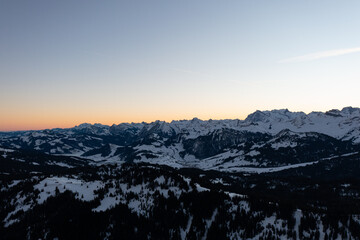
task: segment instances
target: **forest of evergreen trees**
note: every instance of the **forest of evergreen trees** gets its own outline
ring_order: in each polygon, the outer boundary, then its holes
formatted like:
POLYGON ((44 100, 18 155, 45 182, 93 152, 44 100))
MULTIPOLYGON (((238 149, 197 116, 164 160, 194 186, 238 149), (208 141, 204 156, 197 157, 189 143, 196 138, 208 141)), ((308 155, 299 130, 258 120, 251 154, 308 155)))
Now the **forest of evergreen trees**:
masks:
POLYGON ((1 175, 0 208, 0 235, 2 239, 203 239, 337 239, 360 239, 360 218, 359 181, 354 176, 326 180, 322 177, 309 179, 305 170, 291 176, 274 174, 251 175, 230 174, 211 171, 207 172, 196 169, 175 169, 167 167, 142 164, 125 164, 121 166, 109 165, 98 167, 88 167, 67 173, 27 173, 16 186, 9 175, 1 175), (84 200, 83 194, 67 188, 66 184, 61 188, 57 187, 42 204, 37 204, 40 195, 45 193, 44 189, 35 189, 35 185, 55 177, 65 177, 69 179, 80 179, 82 184, 101 183, 100 187, 92 192, 94 199, 84 200), (105 199, 113 199, 118 203, 102 211, 94 211, 105 199), (16 211, 20 206, 15 204, 20 198, 23 205, 29 204, 30 208, 16 211), (133 207, 135 203, 139 203, 137 207, 133 207), (16 213, 9 217, 10 212, 16 213))

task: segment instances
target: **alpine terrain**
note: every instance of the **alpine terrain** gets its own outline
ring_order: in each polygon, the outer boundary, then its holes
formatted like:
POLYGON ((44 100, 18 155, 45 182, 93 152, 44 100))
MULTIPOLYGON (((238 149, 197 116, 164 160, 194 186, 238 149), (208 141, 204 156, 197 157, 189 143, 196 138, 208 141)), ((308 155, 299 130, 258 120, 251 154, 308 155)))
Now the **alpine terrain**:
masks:
POLYGON ((0 132, 0 239, 360 239, 360 108, 347 107, 340 110, 332 110, 325 112, 291 112, 286 109, 254 112, 244 120, 212 120, 204 121, 197 119, 167 122, 157 121, 150 123, 125 123, 110 126, 85 123, 69 129, 50 129, 35 131, 0 132))

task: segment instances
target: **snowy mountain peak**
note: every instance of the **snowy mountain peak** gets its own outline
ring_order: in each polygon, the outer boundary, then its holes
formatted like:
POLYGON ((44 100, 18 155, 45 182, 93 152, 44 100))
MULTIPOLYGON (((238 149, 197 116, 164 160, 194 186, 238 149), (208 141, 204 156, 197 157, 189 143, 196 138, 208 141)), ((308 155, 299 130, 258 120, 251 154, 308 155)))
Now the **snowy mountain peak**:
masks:
POLYGON ((347 107, 340 111, 335 109, 325 112, 314 112, 307 114, 300 112, 291 112, 286 109, 267 111, 257 111, 251 114, 244 120, 212 120, 204 121, 197 118, 190 120, 183 120, 168 122, 158 120, 150 123, 125 123, 109 126, 85 123, 73 128, 23 132, 9 135, 4 134, 0 135, 0 148, 9 149, 31 149, 48 154, 82 157, 99 162, 130 161, 148 162, 173 166, 196 166, 203 169, 217 169, 221 167, 225 169, 235 169, 243 165, 252 166, 259 164, 263 166, 278 166, 284 164, 313 160, 315 155, 319 158, 327 157, 333 154, 343 154, 349 152, 356 152, 360 145, 360 111, 356 108, 347 107))
POLYGON ((350 115, 360 114, 360 108, 346 107, 342 109, 341 112, 345 114, 350 115))
POLYGON ((249 115, 248 116, 245 120, 245 122, 264 122, 268 119, 269 115, 264 113, 264 112, 258 110, 253 113, 249 115))
POLYGON ((342 112, 336 109, 332 109, 332 110, 325 112, 325 116, 326 115, 334 117, 342 117, 344 116, 340 113, 342 112))
POLYGON ((260 122, 264 123, 277 122, 282 122, 289 121, 293 120, 297 118, 305 118, 303 117, 307 115, 306 114, 302 112, 291 112, 287 109, 279 109, 281 110, 261 111, 257 110, 257 111, 249 115, 245 120, 245 122, 259 123, 260 122))
POLYGON ((81 129, 88 128, 92 126, 92 124, 88 123, 83 123, 81 124, 80 124, 74 127, 76 129, 81 129))
POLYGON ((130 131, 135 134, 142 132, 155 132, 170 135, 172 134, 185 133, 188 138, 192 138, 203 135, 218 129, 229 128, 239 130, 276 134, 285 129, 297 132, 317 132, 329 135, 340 139, 344 137, 356 139, 360 140, 360 136, 354 136, 355 129, 359 129, 360 119, 360 108, 346 107, 341 110, 333 109, 326 112, 312 112, 308 114, 301 112, 292 112, 287 109, 268 110, 262 111, 258 110, 248 115, 245 120, 211 120, 205 121, 195 117, 190 120, 180 120, 168 122, 158 120, 150 123, 123 123, 116 125, 108 126, 100 124, 94 124, 84 123, 68 130, 73 130, 96 134, 117 134, 130 131))

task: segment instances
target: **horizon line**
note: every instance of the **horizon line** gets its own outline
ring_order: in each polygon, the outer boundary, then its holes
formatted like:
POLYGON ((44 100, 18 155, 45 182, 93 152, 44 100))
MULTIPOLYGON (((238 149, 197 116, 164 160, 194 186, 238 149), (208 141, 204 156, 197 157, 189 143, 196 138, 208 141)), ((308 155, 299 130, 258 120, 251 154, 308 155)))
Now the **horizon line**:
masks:
POLYGON ((33 129, 11 130, 0 130, 0 133, 24 132, 27 131, 40 131, 58 129, 69 129, 77 127, 83 124, 95 125, 97 124, 110 127, 114 125, 127 124, 138 124, 142 123, 149 124, 156 122, 162 122, 169 123, 177 121, 190 121, 196 119, 200 120, 201 121, 208 121, 212 120, 216 121, 229 120, 236 120, 243 121, 250 115, 258 111, 263 112, 268 112, 275 111, 286 110, 293 113, 303 113, 307 115, 311 114, 312 113, 325 113, 329 111, 336 110, 341 111, 347 108, 360 109, 359 107, 358 107, 346 106, 348 107, 343 107, 341 110, 337 109, 332 109, 322 112, 324 111, 312 111, 307 113, 303 111, 291 111, 287 109, 289 108, 284 108, 268 110, 256 110, 249 114, 243 119, 235 118, 225 118, 215 119, 211 118, 207 119, 201 119, 197 117, 193 117, 192 119, 175 119, 170 121, 162 120, 156 120, 149 122, 141 121, 143 122, 121 122, 117 124, 115 123, 111 124, 104 124, 97 122, 89 123, 91 122, 84 122, 77 124, 76 124, 71 127, 59 127, 47 128, 33 129))

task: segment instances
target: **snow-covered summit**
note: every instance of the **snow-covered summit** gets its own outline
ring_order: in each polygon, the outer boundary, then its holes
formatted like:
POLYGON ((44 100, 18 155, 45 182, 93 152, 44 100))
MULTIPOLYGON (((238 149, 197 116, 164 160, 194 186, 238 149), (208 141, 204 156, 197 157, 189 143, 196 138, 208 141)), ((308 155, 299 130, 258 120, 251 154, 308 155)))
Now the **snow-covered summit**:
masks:
POLYGON ((347 107, 340 110, 335 109, 325 112, 313 112, 306 114, 303 112, 291 112, 286 109, 267 111, 257 111, 249 115, 242 123, 246 123, 240 127, 247 131, 268 133, 272 134, 276 134, 285 129, 288 129, 295 132, 315 132, 325 134, 340 139, 352 140, 358 143, 360 142, 360 137, 357 133, 360 128, 360 108, 347 107))
POLYGON ((109 126, 98 123, 93 124, 87 123, 83 123, 79 125, 71 129, 71 130, 84 132, 85 133, 102 135, 106 135, 109 134, 109 126))
POLYGON ((251 114, 244 120, 201 120, 197 118, 190 120, 180 120, 168 122, 162 121, 134 123, 123 123, 111 126, 85 123, 75 127, 66 129, 55 129, 39 131, 27 131, 16 134, 2 134, 0 138, 0 147, 7 149, 30 149, 53 155, 61 155, 81 157, 102 163, 106 162, 123 161, 127 162, 136 161, 170 165, 175 166, 198 167, 202 169, 226 169, 235 170, 242 166, 281 166, 313 161, 335 155, 341 155, 350 152, 357 152, 360 146, 360 108, 347 107, 340 110, 333 109, 326 112, 312 112, 308 114, 301 112, 292 112, 287 109, 264 111, 257 111, 251 114))
POLYGON ((284 129, 288 129, 294 132, 315 132, 325 134, 343 140, 351 140, 356 143, 360 143, 360 108, 346 107, 341 110, 333 109, 326 112, 312 112, 308 114, 301 112, 292 112, 287 109, 283 109, 267 111, 260 111, 258 110, 253 113, 249 114, 245 120, 241 120, 237 119, 233 120, 229 119, 223 120, 202 120, 195 118, 188 120, 175 120, 170 122, 160 121, 156 121, 149 123, 144 122, 140 123, 128 123, 114 124, 110 126, 99 124, 94 124, 84 123, 72 128, 64 129, 57 129, 38 131, 26 131, 19 135, 35 137, 34 135, 52 135, 55 133, 59 133, 67 135, 75 135, 78 133, 98 135, 113 135, 134 136, 139 135, 143 136, 151 134, 155 136, 161 136, 166 137, 180 135, 186 139, 194 139, 200 136, 207 135, 215 131, 223 129, 231 129, 239 131, 244 131, 265 133, 275 135, 284 129))

